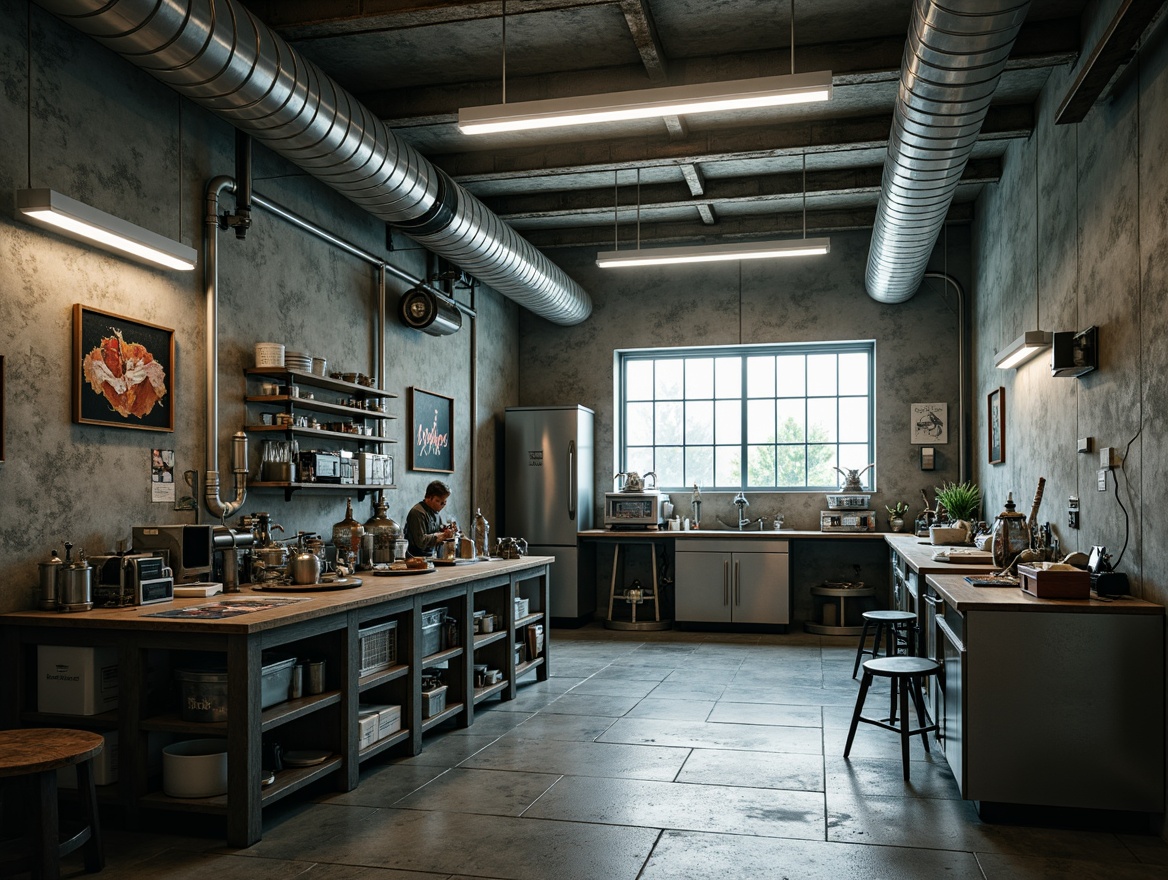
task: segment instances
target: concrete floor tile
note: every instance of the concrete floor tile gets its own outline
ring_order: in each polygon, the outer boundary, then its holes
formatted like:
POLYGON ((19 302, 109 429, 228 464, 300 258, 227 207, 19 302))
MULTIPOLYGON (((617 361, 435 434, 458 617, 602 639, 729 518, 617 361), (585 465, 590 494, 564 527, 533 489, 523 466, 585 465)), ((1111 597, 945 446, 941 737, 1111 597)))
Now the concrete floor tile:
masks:
POLYGON ((610 717, 619 717, 624 715, 636 705, 640 698, 636 696, 624 696, 602 695, 582 693, 578 694, 574 691, 570 691, 543 709, 544 714, 562 714, 610 717))
MULTIPOLYGON (((304 815, 266 835, 262 841, 242 852, 263 859, 295 858, 291 853, 312 854, 312 861, 365 866, 390 866, 400 870, 520 880, 597 880, 635 880, 659 833, 654 830, 480 815, 469 822, 466 814, 407 810, 385 810, 374 816, 335 817, 304 815)), ((351 812, 351 808, 321 807, 335 813, 351 812)))
POLYGON ((650 694, 653 698, 672 699, 716 700, 720 698, 725 689, 725 684, 716 682, 712 680, 687 680, 684 676, 678 677, 671 676, 658 684, 650 694))
POLYGON ((446 733, 451 736, 493 736, 502 735, 528 719, 535 717, 535 712, 521 712, 511 711, 505 702, 488 700, 476 705, 472 726, 465 728, 454 728, 446 733))
POLYGON ((529 715, 542 710, 562 697, 562 692, 546 691, 542 692, 536 691, 527 692, 520 690, 515 698, 509 701, 487 702, 493 712, 518 713, 529 715))
POLYGON ((706 720, 718 723, 734 723, 808 727, 821 727, 821 709, 813 706, 792 706, 774 704, 738 703, 721 699, 706 720))
POLYGON ((1137 860, 1143 863, 1155 865, 1168 866, 1168 840, 1157 834, 1138 835, 1134 834, 1119 834, 1118 836, 1122 843, 1129 848, 1137 860))
MULTIPOLYGON (((857 728, 851 751, 851 758, 879 758, 901 760, 900 734, 868 724, 860 723, 857 728)), ((911 738, 909 753, 911 763, 926 762, 948 767, 945 757, 933 735, 928 733, 930 752, 925 751, 921 736, 917 735, 911 738)), ((829 756, 842 758, 847 736, 847 728, 824 728, 824 753, 829 756)))
POLYGON ((462 766, 470 768, 525 771, 535 769, 541 772, 563 775, 592 776, 672 781, 689 754, 689 749, 660 746, 631 745, 618 743, 529 740, 510 735, 501 739, 462 766))
POLYGON ((509 733, 510 736, 526 739, 536 739, 578 741, 594 741, 608 729, 616 719, 608 717, 596 717, 576 715, 557 715, 544 712, 532 717, 509 733))
POLYGON ((844 796, 831 791, 827 797, 828 817, 828 839, 833 841, 987 853, 1019 854, 1037 857, 1080 859, 1094 861, 1133 862, 1134 858, 1115 835, 1107 833, 983 823, 977 816, 972 801, 899 797, 844 796))
POLYGON ((822 839, 824 835, 824 803, 822 794, 805 792, 608 778, 566 777, 555 784, 525 815, 529 817, 626 826, 729 833, 790 838, 822 839))
POLYGON ((824 792, 824 769, 822 756, 787 753, 768 753, 705 749, 693 749, 677 778, 677 782, 696 784, 729 785, 756 788, 764 788, 816 792, 824 792))
POLYGON ((639 698, 645 697, 659 685, 656 681, 627 679, 597 678, 593 677, 582 682, 571 689, 570 693, 575 695, 586 694, 602 696, 623 696, 639 698))
POLYGON ((421 788, 399 800, 394 806, 400 809, 437 810, 501 816, 520 816, 559 779, 558 775, 517 771, 499 771, 468 769, 452 769, 439 776, 421 788))
POLYGON ((715 702, 695 699, 662 699, 651 696, 641 700, 625 717, 648 718, 663 720, 704 721, 715 706, 715 702))
POLYGON ((491 735, 481 736, 473 734, 467 735, 438 734, 426 734, 423 740, 423 749, 419 755, 400 759, 400 763, 408 765, 418 765, 448 768, 456 766, 464 760, 485 748, 499 738, 491 735))
POLYGON ((898 753, 895 758, 862 758, 854 755, 846 760, 829 752, 825 757, 826 785, 829 801, 833 795, 848 797, 904 797, 962 799, 956 781, 945 762, 912 761, 910 782, 903 781, 901 760, 898 753))
POLYGON ((639 880, 760 880, 764 878, 799 880, 851 880, 855 878, 894 878, 898 880, 984 880, 973 856, 969 853, 903 849, 894 847, 853 845, 827 842, 666 831, 662 835, 639 880))
POLYGON ((346 792, 330 792, 317 798, 317 802, 337 805, 379 807, 388 807, 447 771, 446 767, 417 763, 411 759, 405 762, 396 762, 370 766, 369 762, 363 765, 359 784, 354 790, 346 792))
POLYGON ((606 666, 596 672, 593 678, 597 680, 615 679, 620 680, 628 679, 659 682, 665 680, 673 670, 673 667, 650 666, 640 665, 630 666, 613 664, 606 666))
POLYGON ((1041 858, 1015 854, 996 854, 978 853, 977 857, 986 880, 1161 880, 1165 875, 1163 866, 1132 863, 1127 864, 1069 859, 1041 858))
POLYGON ((778 727, 755 725, 665 721, 653 719, 625 718, 619 720, 600 738, 599 742, 640 744, 695 748, 703 748, 814 754, 822 754, 822 734, 818 728, 778 727))
MULTIPOLYGON (((341 865, 316 865, 312 860, 260 860, 226 854, 195 853, 181 850, 168 850, 132 864, 109 863, 101 873, 103 880, 154 880, 161 877, 170 880, 206 880, 209 876, 222 880, 289 880, 293 878, 310 876, 315 880, 438 880, 434 875, 409 871, 341 865)), ((86 876, 80 854, 62 860, 62 875, 86 876)))
POLYGON ((746 686, 732 683, 723 691, 722 699, 737 702, 761 702, 816 706, 840 705, 852 707, 855 702, 855 694, 819 687, 792 686, 776 687, 766 687, 746 686))

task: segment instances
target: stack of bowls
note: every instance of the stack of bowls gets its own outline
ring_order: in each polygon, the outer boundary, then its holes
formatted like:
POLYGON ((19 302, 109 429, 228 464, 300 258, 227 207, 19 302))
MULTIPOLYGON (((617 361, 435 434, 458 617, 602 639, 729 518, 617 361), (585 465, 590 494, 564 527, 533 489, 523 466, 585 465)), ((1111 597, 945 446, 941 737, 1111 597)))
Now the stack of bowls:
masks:
POLYGON ((285 345, 272 342, 261 342, 255 344, 255 364, 257 368, 285 367, 285 345))
POLYGON ((305 353, 292 351, 285 351, 284 358, 284 365, 287 369, 310 373, 312 372, 313 362, 313 358, 305 353))

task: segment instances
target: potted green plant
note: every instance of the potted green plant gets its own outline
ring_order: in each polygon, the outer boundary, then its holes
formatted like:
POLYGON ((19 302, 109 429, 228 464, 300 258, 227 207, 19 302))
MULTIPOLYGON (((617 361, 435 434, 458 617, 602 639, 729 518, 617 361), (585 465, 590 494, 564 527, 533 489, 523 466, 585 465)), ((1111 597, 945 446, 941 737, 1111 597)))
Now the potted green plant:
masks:
POLYGON ((948 529, 952 532, 960 532, 960 538, 955 534, 945 534, 942 540, 937 540, 938 535, 931 530, 932 543, 967 543, 973 528, 971 524, 981 506, 981 493, 979 488, 969 481, 959 484, 951 482, 935 489, 938 504, 943 507, 949 520, 949 526, 934 526, 934 529, 948 529))
POLYGON ((904 515, 908 510, 908 505, 898 500, 894 505, 890 506, 886 505, 886 510, 889 515, 889 524, 892 532, 899 532, 903 530, 904 526, 904 515))

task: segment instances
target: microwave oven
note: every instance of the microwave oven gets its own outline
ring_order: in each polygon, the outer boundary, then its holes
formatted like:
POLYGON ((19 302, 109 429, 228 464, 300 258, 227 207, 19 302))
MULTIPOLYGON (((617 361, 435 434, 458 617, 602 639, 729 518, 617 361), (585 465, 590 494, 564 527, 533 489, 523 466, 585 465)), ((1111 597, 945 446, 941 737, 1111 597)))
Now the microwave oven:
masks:
POLYGON ((605 494, 604 514, 603 522, 606 529, 641 529, 658 530, 661 519, 661 504, 662 496, 656 492, 614 492, 605 494))

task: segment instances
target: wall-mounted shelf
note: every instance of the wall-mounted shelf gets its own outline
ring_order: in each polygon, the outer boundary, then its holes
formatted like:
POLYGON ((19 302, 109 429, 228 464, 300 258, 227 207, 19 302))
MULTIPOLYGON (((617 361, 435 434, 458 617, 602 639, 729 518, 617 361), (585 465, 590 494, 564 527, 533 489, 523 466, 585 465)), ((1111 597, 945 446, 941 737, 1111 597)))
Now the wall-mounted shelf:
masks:
POLYGON ((297 384, 330 390, 364 398, 373 398, 396 399, 398 395, 381 389, 318 375, 318 374, 273 367, 255 368, 245 368, 245 375, 252 377, 264 377, 283 381, 287 384, 297 384))

